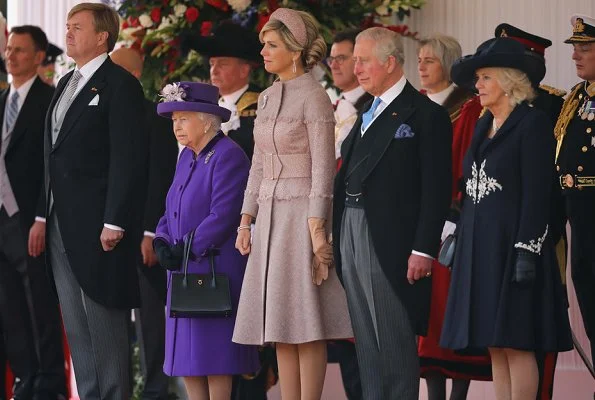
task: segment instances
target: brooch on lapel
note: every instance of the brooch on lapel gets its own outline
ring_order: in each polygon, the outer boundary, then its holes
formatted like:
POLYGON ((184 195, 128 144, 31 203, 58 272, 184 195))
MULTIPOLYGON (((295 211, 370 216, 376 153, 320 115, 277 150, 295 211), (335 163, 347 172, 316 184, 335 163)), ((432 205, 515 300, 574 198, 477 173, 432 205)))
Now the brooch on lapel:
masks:
POLYGON ((204 161, 204 164, 207 164, 209 161, 211 157, 215 152, 214 148, 213 150, 210 150, 207 154, 204 161))
POLYGON ((268 97, 268 95, 264 95, 263 97, 262 104, 261 108, 265 108, 267 103, 268 97))
POLYGON ((92 92, 96 92, 99 90, 95 87, 92 87, 91 90, 92 92))

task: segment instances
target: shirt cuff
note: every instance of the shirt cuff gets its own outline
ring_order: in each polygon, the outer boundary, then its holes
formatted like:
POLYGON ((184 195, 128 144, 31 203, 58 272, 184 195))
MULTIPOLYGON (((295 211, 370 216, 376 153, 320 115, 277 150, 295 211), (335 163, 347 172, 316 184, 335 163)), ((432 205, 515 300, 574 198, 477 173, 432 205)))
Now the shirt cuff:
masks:
POLYGON ((46 222, 46 218, 37 216, 35 218, 36 223, 37 222, 47 223, 46 222))
POLYGON ((413 250, 412 250, 411 254, 417 255, 420 256, 434 260, 435 258, 425 253, 420 252, 413 250))
POLYGON ((104 223, 104 227, 109 229, 123 232, 125 231, 124 229, 118 226, 110 224, 104 223))
POLYGON ((145 236, 153 238, 156 236, 154 232, 146 231, 144 231, 144 236, 145 236))

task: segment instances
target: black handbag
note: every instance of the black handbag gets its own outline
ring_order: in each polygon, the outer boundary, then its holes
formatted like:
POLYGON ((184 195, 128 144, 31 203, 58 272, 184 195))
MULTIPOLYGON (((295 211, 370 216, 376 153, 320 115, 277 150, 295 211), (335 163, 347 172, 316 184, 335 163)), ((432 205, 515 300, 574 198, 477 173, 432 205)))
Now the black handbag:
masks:
POLYGON ((229 280, 225 274, 216 274, 215 257, 218 253, 218 249, 209 249, 207 253, 211 270, 210 274, 188 274, 188 262, 191 254, 190 250, 194 235, 193 230, 184 241, 183 265, 183 273, 173 273, 171 282, 170 299, 170 318, 182 318, 208 316, 222 316, 227 317, 232 314, 232 307, 229 280))
POLYGON ((448 235, 442 243, 440 249, 438 256, 438 262, 443 265, 451 269, 453 264, 456 246, 457 236, 457 228, 453 233, 448 235))

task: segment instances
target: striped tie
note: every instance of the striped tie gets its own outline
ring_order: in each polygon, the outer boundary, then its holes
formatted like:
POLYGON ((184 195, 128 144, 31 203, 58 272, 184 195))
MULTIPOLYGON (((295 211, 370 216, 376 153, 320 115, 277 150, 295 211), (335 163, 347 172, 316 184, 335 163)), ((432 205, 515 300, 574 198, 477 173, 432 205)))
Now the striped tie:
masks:
POLYGON ((58 109, 56 111, 56 115, 57 121, 61 119, 68 108, 69 108, 70 102, 77 88, 80 79, 81 79, 82 75, 79 70, 75 70, 69 82, 67 87, 64 91, 62 95, 61 99, 58 105, 58 109))
POLYGON ((18 102, 19 94, 15 91, 13 95, 11 96, 9 105, 7 110, 5 119, 6 127, 6 138, 10 134, 13 128, 15 123, 18 116, 18 102))

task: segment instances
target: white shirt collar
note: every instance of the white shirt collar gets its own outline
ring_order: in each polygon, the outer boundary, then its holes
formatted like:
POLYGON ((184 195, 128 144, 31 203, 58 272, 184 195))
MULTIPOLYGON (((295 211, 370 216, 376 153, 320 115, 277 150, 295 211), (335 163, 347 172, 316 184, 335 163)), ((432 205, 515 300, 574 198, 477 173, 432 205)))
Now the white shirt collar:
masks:
MULTIPOLYGON (((90 61, 86 63, 82 68, 75 67, 78 69, 82 76, 81 80, 85 82, 94 74, 105 61, 108 57, 107 53, 102 53, 90 61)), ((78 88, 82 86, 79 80, 79 84, 78 88)))
POLYGON ((230 94, 224 95, 221 98, 223 99, 223 103, 231 105, 236 104, 239 99, 248 89, 249 85, 247 83, 245 86, 238 90, 230 94))
POLYGON ((394 99, 400 95, 406 85, 407 81, 404 74, 397 83, 396 83, 381 95, 379 96, 382 101, 380 108, 382 106, 386 107, 386 105, 390 104, 394 99))
POLYGON ((451 84, 445 89, 437 93, 432 93, 434 94, 427 93, 427 97, 434 102, 440 105, 443 105, 445 101, 448 97, 454 90, 455 86, 455 84, 451 84))
POLYGON ((348 101, 352 104, 355 104, 360 97, 365 94, 365 90, 360 86, 357 86, 357 87, 351 90, 342 92, 342 97, 348 101))
POLYGON ((33 84, 38 74, 36 74, 28 80, 17 89, 14 86, 12 82, 10 85, 10 90, 7 99, 6 104, 8 105, 11 98, 14 93, 18 92, 19 95, 18 100, 18 110, 20 110, 27 96, 29 91, 33 84))

